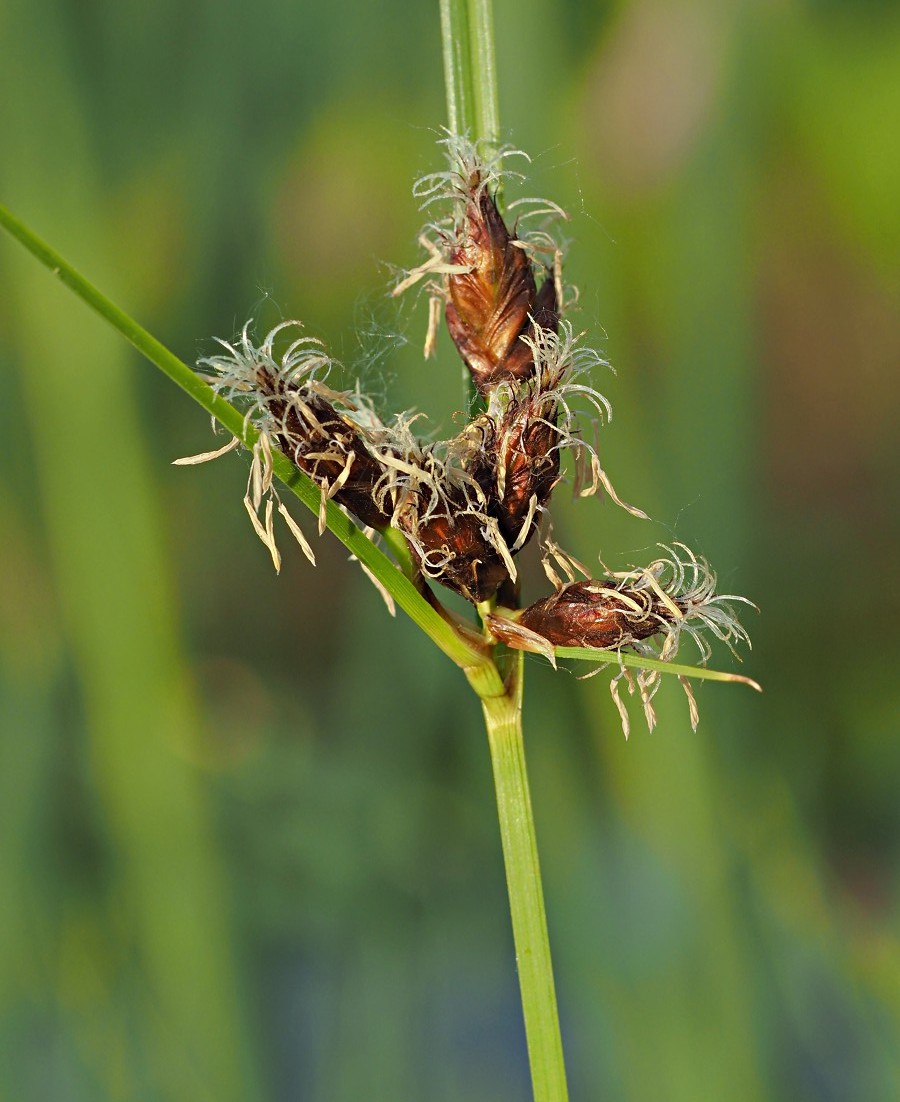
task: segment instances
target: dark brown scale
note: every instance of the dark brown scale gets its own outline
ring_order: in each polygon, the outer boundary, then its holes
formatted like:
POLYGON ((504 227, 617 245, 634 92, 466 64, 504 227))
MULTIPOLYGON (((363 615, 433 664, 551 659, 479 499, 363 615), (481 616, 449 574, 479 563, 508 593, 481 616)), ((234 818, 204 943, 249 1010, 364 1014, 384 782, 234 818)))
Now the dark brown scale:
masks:
MULTIPOLYGON (((528 607, 517 620, 517 624, 541 635, 555 646, 611 648, 653 636, 662 630, 666 621, 673 621, 671 611, 655 598, 646 614, 636 618, 615 595, 617 591, 615 583, 602 581, 574 582, 563 587, 555 594, 528 607)), ((638 598, 643 607, 646 594, 638 598)), ((631 596, 626 589, 623 595, 631 596)))
MULTIPOLYGON (((514 543, 519 537, 522 526, 529 511, 532 496, 536 497, 539 509, 547 503, 560 475, 559 434, 554 425, 557 414, 555 404, 548 402, 539 395, 528 394, 523 401, 513 400, 505 411, 498 433, 501 452, 499 460, 505 464, 506 472, 503 496, 496 504, 494 511, 507 542, 514 543)), ((539 512, 535 512, 529 532, 521 546, 525 545, 536 530, 539 512)))
MULTIPOLYGON (((555 282, 551 273, 547 274, 530 310, 531 320, 524 326, 520 336, 525 335, 534 338, 536 327, 557 333, 559 316, 555 282)), ((534 370, 533 351, 529 344, 520 339, 512 347, 504 365, 506 377, 525 378, 530 377, 534 370)))
POLYGON ((334 500, 348 509, 363 525, 382 530, 390 525, 390 514, 377 504, 373 494, 384 469, 368 450, 358 430, 325 399, 315 394, 304 395, 304 403, 319 424, 308 422, 291 402, 283 381, 260 368, 257 372, 262 390, 271 396, 267 406, 283 431, 276 434, 277 445, 291 461, 321 485, 332 486, 344 471, 346 456, 353 452, 354 457, 349 476, 343 486, 334 496, 334 500), (334 459, 319 457, 318 452, 338 451, 340 455, 334 459))
POLYGON ((452 557, 441 570, 438 580, 473 603, 489 599, 509 577, 506 566, 495 549, 482 534, 483 522, 470 513, 460 513, 453 517, 441 514, 426 521, 421 520, 415 495, 410 495, 409 500, 400 508, 397 519, 401 530, 414 537, 419 546, 410 543, 412 552, 421 568, 423 556, 432 553, 441 559, 449 551, 452 557))
POLYGON ((548 277, 538 293, 531 263, 525 251, 515 244, 493 199, 475 175, 469 182, 470 197, 467 206, 461 239, 450 252, 450 263, 469 267, 469 272, 448 276, 448 298, 445 315, 450 335, 471 373, 480 394, 503 380, 528 378, 534 371, 532 350, 518 338, 534 329, 534 323, 555 331, 558 323, 558 308, 553 280, 548 277))

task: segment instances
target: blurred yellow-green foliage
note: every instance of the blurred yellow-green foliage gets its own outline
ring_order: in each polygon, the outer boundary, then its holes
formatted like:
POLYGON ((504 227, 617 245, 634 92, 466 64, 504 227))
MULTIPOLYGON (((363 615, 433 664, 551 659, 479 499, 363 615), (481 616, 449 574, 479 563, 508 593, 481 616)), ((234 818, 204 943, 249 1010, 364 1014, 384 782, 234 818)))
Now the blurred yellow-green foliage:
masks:
MULTIPOLYGON (((683 539, 712 559, 724 590, 750 594, 762 611, 746 617, 756 646, 744 666, 767 690, 704 686, 699 731, 692 735, 677 684, 662 690, 659 729, 623 741, 603 676, 587 682, 529 663, 526 732, 573 1097, 629 1100, 888 1100, 900 1097, 900 695, 897 574, 900 354, 900 11, 894 3, 496 0, 501 116, 507 135, 534 156, 529 187, 570 210, 568 275, 582 290, 576 326, 589 329, 619 370, 601 383, 617 414, 602 436, 604 464, 622 494, 652 511, 653 526, 557 491, 556 535, 584 561, 645 561, 657 540, 683 539)), ((476 706, 458 673, 404 621, 388 619, 378 596, 334 541, 320 540, 316 571, 294 550, 277 578, 240 505, 247 465, 237 455, 187 472, 169 461, 212 446, 207 418, 12 243, 0 241, 0 1096, 19 1102, 102 1100, 509 1100, 527 1097, 527 1070, 487 751, 476 706)), ((392 266, 414 263, 419 219, 410 182, 440 165, 435 133, 445 118, 436 4, 208 0, 8 0, 0 12, 0 198, 188 362, 254 317, 300 317, 389 409, 418 405, 448 434, 460 403, 460 369, 448 344, 423 364, 424 302, 388 300, 392 266)))

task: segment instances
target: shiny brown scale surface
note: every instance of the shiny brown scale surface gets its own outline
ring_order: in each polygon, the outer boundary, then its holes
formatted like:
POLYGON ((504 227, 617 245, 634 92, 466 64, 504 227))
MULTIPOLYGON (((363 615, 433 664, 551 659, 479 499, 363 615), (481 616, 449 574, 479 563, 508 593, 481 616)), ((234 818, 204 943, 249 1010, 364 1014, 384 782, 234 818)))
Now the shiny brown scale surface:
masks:
POLYGON ((532 349, 518 339, 532 328, 529 313, 543 327, 555 330, 558 322, 556 298, 552 280, 546 280, 538 294, 530 259, 524 250, 515 244, 493 199, 476 174, 469 182, 470 194, 460 239, 450 251, 451 264, 469 267, 469 272, 448 276, 448 299, 444 313, 450 334, 481 393, 504 379, 525 378, 533 372, 532 349))
POLYGON ((314 394, 305 396, 304 403, 311 415, 307 420, 290 399, 283 382, 266 372, 259 371, 260 381, 266 392, 273 395, 267 406, 282 430, 276 436, 277 445, 291 461, 321 485, 332 486, 344 471, 347 456, 353 451, 354 457, 349 475, 341 488, 334 496, 334 500, 345 507, 364 525, 380 529, 389 527, 391 515, 377 505, 372 494, 382 474, 382 467, 369 452, 357 429, 322 397, 314 394))
POLYGON ((648 638, 658 633, 672 618, 671 612, 660 602, 653 597, 648 606, 646 593, 634 596, 625 591, 619 591, 613 582, 591 581, 570 583, 555 594, 528 607, 516 621, 519 625, 539 634, 555 646, 613 648, 628 642, 648 638), (615 594, 620 593, 639 605, 644 611, 639 614, 615 594))
MULTIPOLYGON (((536 327, 557 333, 559 321, 559 312, 554 279, 548 272, 544 281, 536 296, 530 312, 533 321, 526 324, 522 331, 522 335, 532 336, 536 327)), ((533 350, 524 340, 518 340, 511 349, 504 363, 504 373, 502 377, 526 378, 532 375, 534 369, 533 350)))
POLYGON ((399 509, 398 519, 399 527, 408 534, 414 536, 416 542, 410 544, 413 555, 425 574, 432 576, 424 560, 441 561, 449 553, 449 559, 440 569, 439 581, 474 603, 491 598, 509 577, 507 568, 497 552, 482 534, 483 522, 471 514, 461 513, 452 518, 442 514, 425 521, 419 518, 416 502, 412 499, 399 509))
MULTIPOLYGON (((536 498, 538 507, 545 506, 560 475, 560 458, 557 444, 559 435, 553 425, 556 415, 555 405, 546 411, 542 407, 548 404, 542 398, 529 395, 522 401, 511 402, 503 417, 497 434, 500 451, 499 461, 505 466, 505 479, 502 496, 496 505, 496 513, 503 533, 508 542, 513 543, 519 538, 522 526, 529 511, 532 497, 536 498)), ((528 534, 520 546, 524 546, 537 528, 538 513, 536 513, 528 534)))

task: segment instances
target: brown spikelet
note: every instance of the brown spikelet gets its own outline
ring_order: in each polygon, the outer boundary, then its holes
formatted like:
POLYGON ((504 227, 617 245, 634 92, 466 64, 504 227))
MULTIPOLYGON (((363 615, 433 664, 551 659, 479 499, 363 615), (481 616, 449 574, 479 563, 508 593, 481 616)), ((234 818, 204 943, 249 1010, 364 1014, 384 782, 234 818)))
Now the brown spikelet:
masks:
POLYGON ((357 426, 320 394, 310 393, 301 401, 286 388, 283 380, 260 366, 257 370, 261 392, 269 394, 268 407, 278 427, 275 438, 283 453, 328 492, 340 482, 340 488, 330 493, 334 500, 348 509, 363 525, 382 530, 390 525, 390 516, 385 503, 376 503, 373 492, 382 474, 382 467, 370 453, 357 426))
POLYGON ((424 575, 439 581, 474 603, 490 599, 509 578, 509 571, 495 546, 485 538, 483 518, 470 512, 452 511, 424 518, 420 514, 419 493, 413 493, 400 505, 395 518, 397 525, 408 537, 413 555, 424 575))
POLYGON ((497 431, 498 498, 496 511, 501 530, 511 545, 520 550, 536 531, 540 511, 546 504, 560 476, 559 432, 556 427, 556 400, 530 387, 512 397, 502 415, 497 431), (522 530, 527 523, 527 532, 522 530))
MULTIPOLYGON (((571 583, 561 588, 553 595, 529 606, 516 617, 515 626, 540 636, 554 646, 576 647, 615 648, 653 636, 664 630, 674 617, 672 611, 651 592, 622 589, 614 581, 592 580, 571 583)), ((492 631, 499 639, 515 647, 520 633, 506 630, 504 619, 495 617, 491 624, 492 631)))
POLYGON ((468 178, 465 212, 457 237, 450 250, 449 263, 469 270, 448 276, 445 315, 450 334, 481 394, 502 380, 527 377, 533 370, 532 350, 518 339, 532 330, 535 323, 554 330, 559 319, 553 279, 545 280, 539 295, 531 262, 525 250, 514 241, 478 170, 468 178))

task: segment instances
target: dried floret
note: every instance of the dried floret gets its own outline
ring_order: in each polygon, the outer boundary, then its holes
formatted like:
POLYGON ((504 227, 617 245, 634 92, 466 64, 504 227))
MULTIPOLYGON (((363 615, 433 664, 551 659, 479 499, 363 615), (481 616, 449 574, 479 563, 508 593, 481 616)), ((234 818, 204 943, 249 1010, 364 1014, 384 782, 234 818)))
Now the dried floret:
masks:
MULTIPOLYGON (((495 637, 516 649, 547 653, 555 647, 587 647, 616 652, 628 648, 644 656, 667 660, 675 659, 683 633, 691 637, 699 649, 701 664, 706 664, 711 651, 705 632, 724 642, 737 657, 736 644, 750 642, 746 631, 740 623, 730 602, 753 604, 741 596, 715 594, 716 578, 707 561, 679 542, 672 547, 661 546, 666 553, 646 567, 611 573, 608 578, 566 582, 552 595, 516 613, 490 616, 489 625, 495 637)), ((614 679, 612 691, 627 731, 627 716, 617 695, 618 684, 624 677, 632 692, 637 686, 650 730, 656 723, 652 700, 661 679, 657 670, 640 670, 633 681, 623 665, 614 679)), ((692 725, 696 726, 697 707, 688 683, 681 679, 689 700, 692 725)))
MULTIPOLYGON (((426 355, 431 351, 439 303, 443 301, 447 328, 478 389, 484 396, 500 381, 526 378, 534 371, 533 346, 521 338, 536 338, 541 329, 554 332, 558 326, 560 307, 559 247, 553 248, 549 266, 535 258, 551 239, 543 232, 538 246, 510 231, 496 202, 496 190, 504 174, 500 158, 513 156, 519 151, 503 150, 491 159, 482 158, 473 143, 453 136, 446 141, 451 169, 425 177, 414 190, 426 207, 438 200, 447 201, 451 213, 442 221, 430 225, 421 240, 430 258, 413 270, 394 288, 397 294, 427 275, 432 299, 426 355)), ((558 208, 541 200, 540 213, 563 214, 558 208)))
POLYGON ((328 386, 326 380, 333 363, 316 338, 298 336, 277 359, 275 352, 276 338, 293 328, 303 328, 299 322, 287 321, 273 328, 258 347, 249 337, 250 323, 244 326, 240 339, 233 344, 219 339, 226 353, 201 359, 198 363, 214 375, 213 388, 246 408, 248 419, 322 488, 320 527, 324 527, 324 503, 332 498, 355 515, 363 524, 380 530, 389 524, 390 512, 377 507, 372 493, 383 471, 371 452, 369 441, 381 424, 370 405, 357 393, 337 391, 328 386))

